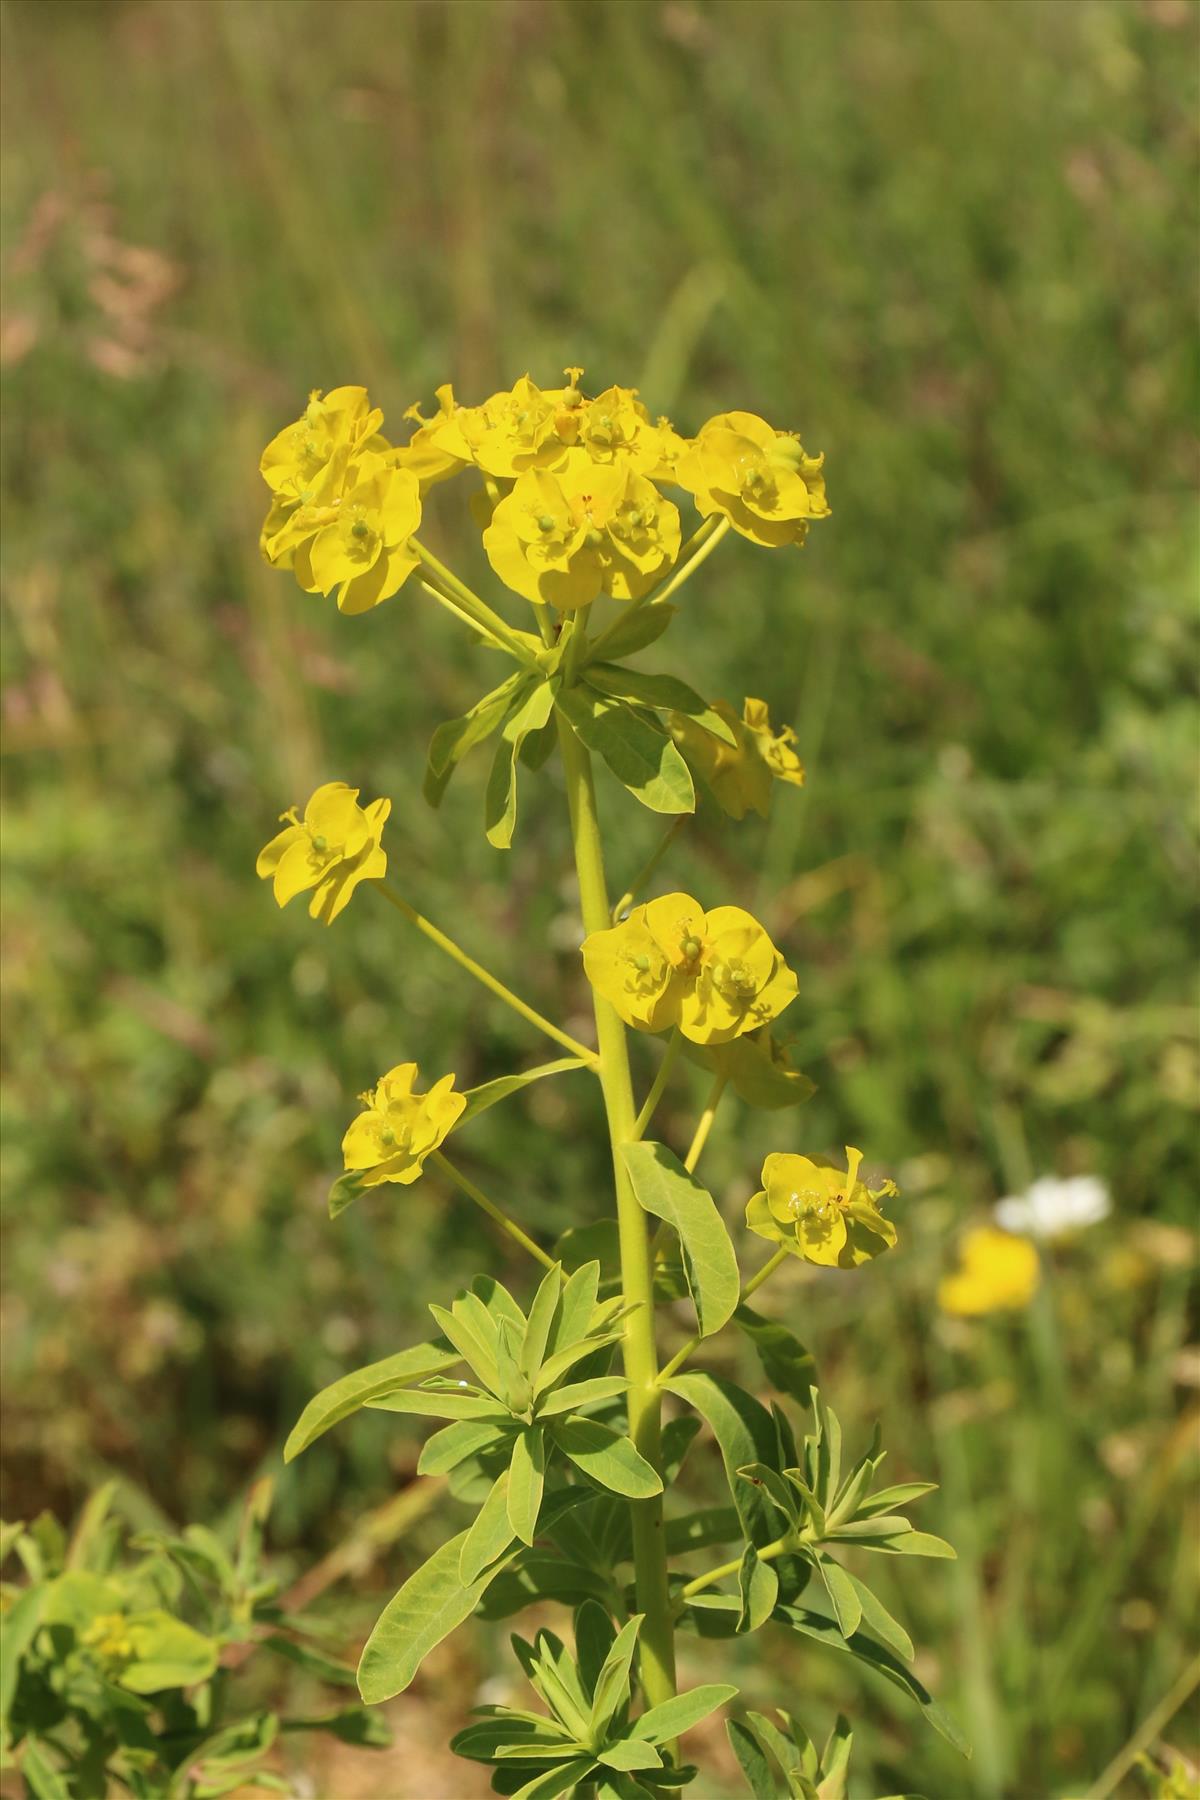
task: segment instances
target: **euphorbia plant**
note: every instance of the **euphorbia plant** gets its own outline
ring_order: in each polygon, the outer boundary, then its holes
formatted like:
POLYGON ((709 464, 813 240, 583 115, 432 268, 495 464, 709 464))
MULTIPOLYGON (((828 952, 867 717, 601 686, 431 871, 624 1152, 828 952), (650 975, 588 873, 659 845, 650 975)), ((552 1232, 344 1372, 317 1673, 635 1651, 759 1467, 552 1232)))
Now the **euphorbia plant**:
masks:
MULTIPOLYGON (((573 1608, 574 1653, 547 1631, 516 1653, 548 1712, 493 1708, 454 1740, 460 1754, 494 1764, 496 1791, 541 1800, 576 1791, 612 1800, 667 1793, 692 1777, 675 1740, 737 1692, 725 1684, 676 1693, 676 1633, 723 1637, 772 1626, 845 1651, 906 1690, 953 1742, 959 1734, 908 1669, 913 1645, 844 1555, 953 1553, 898 1513, 928 1485, 874 1488, 879 1448, 843 1467, 840 1427, 814 1391, 812 1359, 787 1326, 761 1317, 746 1302, 789 1255, 849 1273, 896 1242, 885 1208, 895 1184, 860 1179, 861 1151, 847 1148, 845 1169, 796 1152, 794 1127, 767 1159, 745 1223, 775 1251, 744 1280, 734 1242, 696 1171, 722 1093, 785 1115, 813 1091, 773 1033, 798 980, 763 926, 741 907, 670 890, 644 899, 699 791, 732 818, 767 810, 774 784, 803 781, 793 731, 774 729, 761 700, 708 702, 681 677, 630 665, 672 625, 680 591, 730 532, 768 549, 798 544, 827 512, 820 458, 749 412, 721 413, 688 440, 621 387, 589 399, 574 368, 561 388, 541 390, 527 377, 478 406, 461 406, 447 386, 405 446, 392 445, 361 387, 318 393, 266 449, 261 468, 274 496, 261 541, 266 559, 351 614, 419 589, 513 665, 505 680, 433 734, 423 792, 436 807, 462 758, 493 738, 484 827, 493 847, 507 849, 516 826, 518 775, 529 781, 557 749, 565 781, 596 1032, 595 1049, 534 1010, 391 886, 383 834, 391 804, 332 781, 287 815, 257 864, 280 904, 311 891, 311 914, 330 924, 360 887, 370 887, 567 1055, 460 1093, 449 1073, 423 1087, 413 1061, 384 1072, 348 1128, 331 1213, 386 1183, 412 1183, 430 1170, 455 1183, 542 1267, 520 1302, 489 1274, 431 1310, 438 1334, 341 1380, 311 1401, 287 1445, 289 1458, 363 1405, 442 1421, 421 1448, 419 1473, 443 1478, 474 1517, 406 1581, 377 1622, 358 1668, 363 1698, 382 1702, 406 1688, 428 1651, 474 1611, 498 1618, 546 1598, 573 1608), (598 1081, 611 1145, 615 1217, 578 1217, 556 1246, 543 1246, 443 1148, 479 1112, 531 1082, 571 1071, 598 1081), (428 487, 467 471, 476 478, 469 509, 493 572, 533 619, 530 632, 455 575, 417 536, 428 487), (656 854, 612 906, 593 777, 597 760, 637 802, 672 821, 656 854), (799 1449, 788 1413, 697 1367, 704 1343, 729 1325, 745 1333, 780 1395, 815 1410, 815 1430, 799 1449), (655 1111, 681 1052, 710 1069, 712 1086, 683 1158, 650 1136, 655 1111), (692 1440, 706 1426, 720 1454, 731 1504, 679 1516, 664 1504, 692 1440), (658 1309, 689 1295, 696 1332, 663 1366, 658 1349, 658 1309), (629 1031, 663 1040, 657 1073, 639 1105, 630 1071, 629 1031), (677 1558, 725 1543, 735 1553, 704 1572, 676 1568, 677 1558), (701 519, 686 541, 670 489, 691 499, 701 519)), ((792 1793, 844 1793, 844 1753, 819 1764, 798 1727, 769 1741, 792 1793)), ((744 1726, 736 1726, 738 1755, 755 1792, 774 1792, 774 1777, 744 1726)))

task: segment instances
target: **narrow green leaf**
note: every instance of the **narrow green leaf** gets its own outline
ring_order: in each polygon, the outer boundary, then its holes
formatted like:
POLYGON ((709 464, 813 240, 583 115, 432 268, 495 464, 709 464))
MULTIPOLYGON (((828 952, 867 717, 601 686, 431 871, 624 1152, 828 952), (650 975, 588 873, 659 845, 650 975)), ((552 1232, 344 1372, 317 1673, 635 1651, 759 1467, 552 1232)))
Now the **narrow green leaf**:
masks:
POLYGON ((834 1559, 818 1551, 816 1559, 818 1571, 834 1609, 835 1616, 843 1637, 850 1638, 858 1629, 862 1616, 862 1607, 853 1583, 848 1575, 834 1559))
POLYGON ((480 1616, 489 1619, 507 1618, 540 1600, 575 1606, 586 1599, 612 1604, 612 1583, 605 1575, 574 1560, 535 1548, 523 1550, 514 1564, 506 1570, 489 1590, 479 1608, 480 1616))
POLYGON ((361 1173, 350 1171, 341 1175, 333 1182, 327 1197, 328 1216, 333 1221, 369 1188, 361 1173))
POLYGON ((678 1555, 688 1550, 699 1549, 733 1541, 742 1536, 742 1522, 734 1507, 714 1507, 701 1509, 666 1521, 664 1528, 665 1543, 669 1554, 678 1555))
POLYGON ((439 725, 430 742, 423 785, 424 798, 435 808, 439 805, 452 774, 469 750, 487 738, 519 703, 536 678, 531 674, 522 671, 515 674, 482 698, 463 716, 439 725))
POLYGON ((780 1528, 797 1527, 803 1522, 801 1507, 794 1490, 778 1471, 761 1463, 755 1463, 738 1470, 739 1477, 763 1489, 780 1514, 780 1528))
POLYGON ((523 742, 530 733, 540 730, 549 720, 554 704, 555 683, 543 680, 525 696, 505 724, 495 754, 485 796, 486 837, 495 848, 506 849, 510 847, 517 814, 517 792, 516 763, 523 742))
POLYGON ((533 1426, 520 1431, 515 1441, 509 1475, 507 1510, 511 1528, 524 1543, 533 1544, 543 1492, 546 1460, 544 1435, 540 1428, 533 1426))
POLYGON ((500 1573, 515 1552, 492 1565, 468 1584, 463 1582, 458 1568, 466 1531, 446 1542, 406 1581, 382 1613, 365 1645, 357 1672, 361 1698, 369 1704, 382 1702, 405 1690, 428 1653, 475 1610, 490 1581, 500 1573))
POLYGON ((594 1766, 594 1759, 588 1756, 541 1773, 512 1794, 511 1800, 559 1800, 559 1796, 570 1794, 580 1781, 594 1766))
POLYGON ((741 1602, 741 1615, 739 1619, 739 1631, 752 1632, 760 1628, 771 1615, 778 1599, 779 1585, 777 1576, 770 1563, 760 1561, 752 1544, 747 1544, 744 1550, 738 1576, 739 1595, 741 1602))
POLYGON ((651 1708, 631 1723, 630 1729, 641 1739, 654 1744, 669 1742, 693 1727, 736 1696, 739 1689, 729 1684, 708 1684, 689 1690, 651 1708))
POLYGON ((597 1677, 592 1700, 591 1723, 594 1734, 593 1741, 602 1740, 611 1721, 629 1701, 631 1689, 630 1668, 644 1614, 635 1614, 617 1634, 597 1677))
POLYGON ((861 1536, 861 1525, 871 1521, 861 1521, 839 1530, 834 1534, 841 1541, 860 1542, 863 1548, 892 1554, 913 1555, 939 1559, 957 1560, 957 1551, 946 1540, 930 1534, 913 1530, 903 1530, 893 1535, 861 1536))
POLYGON ((607 1767, 620 1771, 632 1771, 662 1767, 662 1759, 652 1743, 634 1738, 614 1741, 597 1752, 597 1761, 607 1767))
POLYGON ((934 1699, 912 1673, 885 1648, 859 1632, 849 1639, 844 1639, 834 1622, 815 1612, 788 1605, 776 1609, 776 1618, 827 1647, 847 1653, 898 1687, 915 1701, 930 1724, 965 1757, 971 1754, 969 1744, 955 1721, 934 1699))
POLYGON ((132 1615, 127 1620, 126 1633, 133 1646, 133 1657, 121 1670, 117 1679, 120 1685, 137 1694, 153 1694, 169 1688, 185 1687, 208 1679, 217 1669, 219 1645, 160 1608, 132 1615))
POLYGON ((819 1771, 815 1750, 806 1734, 801 1732, 797 1741, 791 1722, 781 1710, 779 1715, 789 1725, 789 1732, 785 1733, 771 1720, 761 1713, 751 1711, 748 1716, 757 1734, 775 1758, 784 1774, 790 1793, 796 1793, 801 1780, 815 1781, 819 1771))
POLYGON ((902 1483, 878 1490, 860 1502, 857 1509, 859 1516, 872 1516, 888 1512, 894 1508, 908 1503, 936 1490, 937 1484, 925 1482, 902 1483))
POLYGON ((593 1335, 576 1341, 557 1351, 544 1362, 534 1385, 535 1395, 540 1396, 554 1387, 568 1371, 584 1358, 592 1356, 596 1352, 619 1341, 623 1333, 618 1329, 593 1335))
POLYGON ((786 1326, 763 1317, 743 1302, 734 1313, 734 1319, 753 1345, 768 1379, 772 1385, 804 1406, 809 1404, 811 1392, 816 1380, 816 1364, 811 1354, 786 1326))
POLYGON ((712 1335, 726 1323, 737 1308, 740 1280, 736 1256, 725 1225, 709 1193, 686 1170, 672 1152, 660 1143, 644 1141, 619 1147, 641 1208, 668 1223, 679 1235, 685 1272, 695 1308, 701 1337, 712 1335))
POLYGON ((356 1677, 353 1667, 326 1655, 311 1645, 300 1643, 276 1633, 258 1641, 258 1647, 269 1650, 330 1685, 356 1687, 356 1677))
POLYGON ((826 1516, 823 1508, 815 1493, 797 1469, 786 1469, 784 1473, 789 1482, 794 1486, 802 1498, 818 1538, 824 1538, 826 1531, 826 1516))
POLYGON ((650 1464, 640 1455, 629 1438, 596 1421, 575 1414, 553 1423, 549 1428, 556 1446, 579 1468, 602 1486, 629 1498, 644 1499, 662 1491, 661 1479, 650 1464))
POLYGON ((746 1537, 757 1544, 765 1544, 778 1534, 775 1509, 763 1491, 740 1478, 737 1471, 751 1463, 770 1463, 775 1451, 775 1430, 770 1414, 751 1396, 725 1378, 705 1373, 695 1372, 677 1375, 662 1385, 696 1410, 707 1422, 716 1439, 723 1460, 730 1494, 741 1518, 746 1537))
POLYGON ((600 756, 620 782, 645 806, 665 815, 694 812, 695 796, 691 775, 682 757, 667 733, 623 702, 610 701, 580 685, 560 690, 557 703, 583 744, 600 756))
POLYGON ((616 1629, 608 1612, 604 1607, 588 1600, 578 1607, 574 1616, 574 1633, 576 1657, 582 1685, 586 1694, 593 1695, 601 1671, 616 1639, 616 1629))
POLYGON ((40 1627, 44 1589, 38 1586, 31 1586, 20 1593, 0 1620, 0 1722, 7 1722, 16 1691, 21 1660, 40 1627))
POLYGON ((462 1542, 459 1559, 459 1575, 464 1584, 470 1584, 510 1546, 514 1533, 507 1511, 507 1499, 510 1482, 508 1471, 501 1471, 462 1542))
POLYGON ((31 1794, 38 1800, 71 1800, 71 1790, 64 1775, 48 1758, 40 1741, 30 1736, 23 1741, 20 1772, 31 1794))
POLYGON ((862 1624, 889 1648, 909 1662, 915 1657, 915 1647, 906 1630, 893 1616, 870 1588, 850 1571, 846 1571, 862 1609, 862 1624))
POLYGON ((306 1406, 285 1444, 283 1461, 290 1462, 329 1428, 384 1393, 450 1367, 462 1360, 460 1353, 442 1340, 435 1340, 378 1361, 341 1378, 317 1394, 306 1406))
POLYGON ((705 730, 729 746, 736 746, 737 739, 730 724, 686 683, 670 674, 654 674, 627 668, 607 662, 589 664, 584 677, 586 683, 608 697, 627 700, 641 706, 677 712, 691 718, 705 730))
POLYGON ((491 1391, 499 1393, 501 1385, 499 1371, 491 1342, 464 1313, 460 1303, 456 1302, 455 1308, 448 1310, 434 1303, 429 1303, 429 1309, 445 1336, 458 1350, 462 1359, 467 1361, 483 1385, 491 1391))
POLYGON ((393 1389, 365 1403, 368 1409, 448 1419, 489 1419, 498 1426, 507 1422, 508 1415, 500 1411, 495 1398, 455 1392, 451 1389, 435 1390, 420 1388, 393 1389))
POLYGON ((482 1272, 476 1275, 471 1282, 470 1291, 481 1303, 489 1315, 493 1328, 498 1331, 501 1320, 507 1319, 516 1329, 519 1334, 523 1334, 526 1326, 525 1314, 506 1287, 496 1277, 482 1272))
POLYGON ((738 1721, 731 1720, 726 1723, 727 1734, 735 1757, 755 1800, 777 1800, 776 1784, 766 1757, 756 1738, 747 1726, 738 1721))
POLYGON ((557 1074, 588 1067, 581 1058, 565 1057, 547 1062, 516 1074, 500 1077, 464 1091, 466 1104, 455 1125, 456 1131, 497 1103, 535 1082, 557 1074))
POLYGON ((552 1327, 548 1350, 553 1354, 575 1343, 585 1335, 590 1325, 598 1291, 600 1272, 600 1262, 590 1259, 581 1263, 573 1264, 562 1290, 558 1315, 552 1327))
POLYGON ((678 611, 676 606, 665 600, 631 608, 623 613, 604 636, 603 647, 606 659, 610 661, 633 654, 654 642, 663 634, 678 611))
POLYGON ((471 1420, 454 1422, 433 1433, 425 1442, 417 1462, 417 1473, 422 1476, 447 1474, 489 1447, 501 1444, 504 1434, 489 1422, 471 1420))
POLYGON ((530 1308, 520 1351, 520 1367, 532 1386, 545 1356, 563 1285, 561 1265, 555 1265, 542 1279, 530 1308))
POLYGON ((558 1388, 538 1403, 537 1414, 540 1419, 570 1411, 621 1395, 628 1389, 628 1379, 618 1376, 594 1378, 558 1388))

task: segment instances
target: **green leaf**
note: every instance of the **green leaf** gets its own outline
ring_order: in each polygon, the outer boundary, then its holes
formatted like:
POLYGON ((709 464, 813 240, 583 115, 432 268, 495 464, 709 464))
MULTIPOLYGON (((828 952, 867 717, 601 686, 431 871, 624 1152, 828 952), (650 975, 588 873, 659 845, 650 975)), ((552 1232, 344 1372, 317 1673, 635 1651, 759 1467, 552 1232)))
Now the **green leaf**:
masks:
POLYGON ((882 1514, 936 1490, 937 1484, 924 1482, 901 1483, 879 1490, 860 1501, 857 1510, 859 1517, 882 1514))
POLYGON ((751 1632, 760 1628, 771 1615, 778 1599, 779 1585, 777 1576, 770 1563, 760 1561, 752 1544, 747 1544, 744 1550, 738 1576, 738 1583, 741 1608, 738 1631, 751 1632))
POLYGON ((662 1767, 662 1759, 652 1743, 635 1739, 622 1739, 610 1743, 596 1753, 597 1761, 607 1767, 620 1771, 633 1771, 652 1768, 657 1769, 662 1767))
POLYGON ((742 1523, 734 1507, 714 1507, 701 1509, 666 1521, 664 1528, 665 1543, 669 1554, 678 1556, 688 1550, 705 1548, 732 1541, 742 1536, 742 1523))
POLYGON ((816 1554, 817 1569, 833 1607, 838 1626, 843 1636, 848 1639, 857 1631, 862 1619, 862 1607, 853 1583, 848 1575, 835 1560, 822 1552, 816 1554))
POLYGON ((356 1687, 355 1672, 351 1666, 326 1655, 309 1645, 298 1643, 278 1633, 257 1641, 259 1647, 272 1651, 312 1675, 331 1685, 356 1687))
POLYGON ((497 688, 483 697, 462 717, 444 723, 435 730, 429 747, 423 790, 425 799, 433 808, 439 806, 449 780, 458 764, 471 748, 486 739, 519 703, 535 677, 523 671, 511 676, 497 688))
POLYGON ((592 1741, 601 1741, 611 1721, 630 1698, 631 1688, 630 1669, 644 1615, 636 1613, 618 1632, 596 1679, 591 1708, 591 1722, 594 1735, 592 1741))
POLYGON ((557 703, 585 747, 599 755, 615 776, 641 803, 656 812, 668 814, 689 813, 695 810, 695 792, 688 767, 667 733, 622 702, 610 701, 580 685, 561 689, 557 703))
POLYGON ((582 1759, 563 1764, 538 1775, 511 1795, 511 1800, 557 1800, 561 1796, 569 1794, 594 1766, 594 1759, 589 1756, 582 1759))
POLYGON ((709 1193, 687 1172, 676 1156, 662 1144, 645 1141, 621 1146, 621 1153, 641 1208, 671 1225, 680 1239, 686 1276, 696 1311, 700 1336, 710 1336, 724 1325, 737 1309, 740 1281, 736 1256, 723 1221, 709 1193))
POLYGON ((540 730, 548 721, 553 709, 556 683, 544 679, 527 695, 505 724, 494 758, 485 796, 486 836, 494 848, 510 848, 517 813, 516 761, 523 742, 530 733, 540 730))
POLYGON ((516 1562, 498 1578, 480 1604, 479 1616, 489 1619, 506 1618, 535 1602, 548 1601, 570 1605, 589 1599, 612 1603, 612 1584, 603 1574, 568 1558, 535 1548, 521 1551, 516 1562))
POLYGON ((779 1715, 788 1727, 788 1733, 784 1732, 762 1713, 750 1712, 748 1716, 760 1738, 774 1756, 785 1776, 790 1792, 794 1792, 802 1781, 814 1782, 819 1774, 818 1758, 812 1742, 803 1731, 799 1731, 783 1710, 779 1708, 779 1715))
POLYGON ((381 1614, 364 1648, 358 1669, 359 1692, 363 1700, 372 1705, 391 1698, 408 1687, 427 1654, 474 1611, 488 1586, 516 1552, 493 1564, 469 1583, 463 1583, 458 1569, 466 1531, 443 1544, 402 1586, 381 1614))
POLYGON ((16 1691, 21 1660, 40 1627, 44 1589, 33 1585, 20 1593, 6 1613, 0 1617, 0 1723, 8 1720, 16 1691))
POLYGON ((575 1653, 584 1692, 593 1695, 601 1671, 616 1639, 616 1629, 608 1612, 604 1607, 588 1600, 577 1608, 574 1618, 575 1653))
POLYGON ((71 1790, 62 1772, 52 1764, 38 1739, 28 1737, 23 1741, 20 1772, 31 1794, 38 1800, 71 1800, 71 1790))
POLYGON ((543 1277, 530 1308, 520 1350, 520 1368, 532 1385, 547 1353, 551 1330, 556 1316, 563 1284, 561 1265, 555 1265, 543 1277))
POLYGON ((501 1392, 501 1377, 495 1353, 496 1329, 478 1296, 463 1295, 449 1311, 434 1303, 429 1303, 429 1310, 445 1335, 469 1364, 486 1388, 495 1393, 501 1392), (472 1317, 466 1302, 474 1299, 484 1318, 472 1317))
POLYGON ((507 1509, 509 1522, 515 1534, 527 1544, 533 1544, 544 1485, 546 1449, 543 1431, 534 1425, 521 1431, 515 1441, 509 1475, 507 1509))
POLYGON ((786 1326, 764 1317, 744 1303, 737 1307, 733 1315, 736 1322, 754 1346, 768 1380, 779 1390, 805 1406, 809 1404, 812 1388, 817 1380, 815 1359, 786 1326))
POLYGON ((489 1420, 498 1427, 508 1422, 509 1414, 500 1411, 497 1400, 491 1397, 456 1392, 452 1389, 401 1388, 392 1390, 366 1402, 368 1409, 456 1420, 470 1419, 489 1420))
POLYGON ((471 1458, 502 1442, 503 1436, 492 1423, 476 1420, 456 1421, 432 1434, 426 1441, 418 1458, 417 1473, 423 1476, 435 1476, 449 1473, 471 1458))
POLYGON ((327 1202, 329 1219, 336 1219, 350 1205, 361 1197, 368 1187, 360 1173, 350 1171, 343 1174, 336 1179, 329 1190, 327 1202))
POLYGON ((218 1667, 219 1646, 161 1608, 128 1617, 126 1626, 127 1634, 133 1645, 133 1659, 123 1667, 117 1679, 120 1685, 137 1694, 151 1694, 170 1688, 186 1687, 208 1679, 218 1667))
POLYGON ((677 1375, 662 1385, 682 1399, 705 1419, 717 1440, 733 1502, 741 1518, 746 1538, 762 1546, 778 1535, 775 1510, 763 1491, 739 1477, 737 1470, 751 1463, 772 1464, 775 1451, 775 1430, 770 1414, 751 1396, 726 1379, 706 1373, 695 1372, 677 1375))
POLYGON ((588 1067, 581 1058, 563 1057, 534 1067, 516 1074, 497 1078, 464 1091, 465 1106, 455 1125, 456 1132, 487 1109, 536 1081, 564 1072, 588 1067))
POLYGON ((852 1584, 862 1610, 862 1623, 889 1648, 909 1662, 915 1657, 915 1648, 906 1630, 892 1615, 869 1587, 850 1571, 845 1571, 852 1584))
POLYGON ((573 1463, 600 1485, 628 1498, 645 1499, 662 1491, 661 1479, 650 1464, 640 1455, 629 1438, 594 1420, 575 1415, 552 1424, 549 1429, 556 1445, 573 1463))
POLYGON ((755 1800, 777 1800, 776 1785, 767 1759, 754 1735, 747 1726, 738 1721, 731 1720, 725 1725, 732 1750, 755 1800))
POLYGON ((655 642, 669 626, 678 609, 675 605, 664 601, 633 607, 622 614, 601 640, 606 659, 611 662, 620 657, 631 655, 655 642))
POLYGON ((594 1378, 567 1385, 555 1390, 538 1403, 537 1414, 539 1419, 559 1414, 615 1397, 624 1393, 629 1385, 627 1379, 618 1375, 594 1378))
MULTIPOLYGON (((311 1717, 286 1719, 281 1725, 284 1732, 313 1731, 331 1734, 341 1742, 355 1746, 380 1749, 391 1747, 394 1741, 392 1731, 383 1717, 354 1706, 311 1717)), ((295 1791, 289 1787, 286 1791, 290 1793, 295 1791)))
POLYGON ((585 1358, 617 1342, 622 1334, 619 1328, 578 1340, 557 1351, 543 1363, 534 1386, 536 1396, 540 1396, 553 1388, 569 1370, 585 1358))
POLYGON ((584 677, 585 682, 605 696, 630 701, 641 706, 677 712, 691 718, 706 731, 729 746, 736 747, 737 738, 730 724, 686 683, 669 674, 653 674, 621 667, 608 662, 589 664, 584 677))
POLYGON ((601 1266, 596 1260, 587 1259, 568 1264, 564 1261, 563 1266, 571 1270, 561 1292, 558 1316, 553 1325, 548 1347, 549 1353, 554 1354, 582 1339, 589 1329, 595 1307, 601 1266))
POLYGON ((506 1469, 497 1478, 475 1519, 465 1535, 459 1558, 459 1576, 465 1584, 473 1583, 483 1571, 508 1549, 514 1538, 514 1531, 507 1510, 509 1473, 506 1469))
POLYGON ((332 1426, 389 1390, 415 1381, 450 1367, 462 1360, 459 1353, 443 1341, 435 1340, 378 1361, 341 1378, 317 1394, 306 1406, 285 1444, 284 1462, 292 1460, 332 1426))
POLYGON ((641 1739, 656 1744, 671 1741, 696 1725, 718 1708, 736 1697, 739 1689, 729 1684, 708 1684, 689 1690, 653 1707, 632 1722, 631 1729, 641 1739))
POLYGON ((915 1676, 885 1648, 860 1632, 845 1640, 834 1622, 820 1614, 793 1606, 782 1606, 776 1610, 775 1618, 830 1648, 847 1653, 898 1687, 915 1701, 931 1726, 964 1756, 969 1757, 971 1753, 969 1744, 955 1721, 933 1698, 915 1676))

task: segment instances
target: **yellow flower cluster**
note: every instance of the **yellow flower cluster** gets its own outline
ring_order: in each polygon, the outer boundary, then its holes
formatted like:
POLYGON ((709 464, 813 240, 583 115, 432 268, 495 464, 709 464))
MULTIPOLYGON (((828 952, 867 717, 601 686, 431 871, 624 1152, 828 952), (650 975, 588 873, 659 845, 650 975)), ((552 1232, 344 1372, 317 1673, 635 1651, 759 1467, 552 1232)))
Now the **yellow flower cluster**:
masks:
POLYGON ((408 1185, 419 1177, 426 1157, 441 1144, 452 1129, 467 1103, 464 1094, 454 1092, 454 1073, 443 1076, 426 1094, 412 1091, 419 1065, 411 1062, 396 1066, 381 1077, 375 1088, 359 1096, 365 1108, 347 1129, 342 1145, 345 1169, 356 1174, 364 1188, 391 1181, 408 1185))
POLYGON ((960 1247, 960 1268, 940 1281, 937 1301, 943 1312, 969 1318, 1001 1310, 1021 1310, 1029 1304, 1040 1282, 1040 1263, 1036 1247, 1026 1239, 987 1225, 969 1230, 960 1247))
POLYGON ((315 390, 301 418, 276 435, 264 452, 260 467, 274 498, 259 541, 265 558, 274 566, 290 566, 304 590, 328 595, 336 590, 339 609, 347 613, 361 613, 394 594, 419 562, 409 543, 421 520, 420 480, 379 433, 383 412, 370 408, 364 387, 341 387, 323 396, 315 390))
POLYGON ((773 547, 804 542, 810 520, 829 516, 822 472, 823 457, 809 457, 794 434, 780 432, 752 413, 736 411, 720 414, 709 420, 675 464, 675 480, 692 494, 698 510, 706 517, 716 513, 728 518, 735 531, 759 544, 773 547))
POLYGON ((706 913, 690 895, 674 893, 636 907, 621 925, 590 934, 581 946, 588 980, 629 1026, 656 1033, 677 1025, 685 1037, 698 1044, 721 1044, 770 1022, 796 997, 797 980, 762 926, 746 910, 724 905, 706 913))
POLYGON ((789 727, 773 730, 765 701, 747 697, 740 720, 729 703, 718 699, 712 707, 730 727, 736 743, 727 745, 684 714, 671 713, 668 722, 673 738, 695 771, 703 778, 723 812, 740 821, 749 810, 767 817, 774 780, 799 786, 804 784, 805 769, 794 749, 797 734, 789 727))
POLYGON ((896 1228, 881 1212, 879 1202, 898 1191, 889 1179, 873 1190, 857 1179, 863 1153, 847 1146, 847 1170, 843 1172, 800 1155, 776 1153, 767 1157, 762 1170, 763 1190, 753 1196, 746 1207, 748 1228, 808 1262, 828 1267, 853 1268, 896 1244, 896 1228))
POLYGON ((280 817, 286 826, 260 851, 255 868, 260 878, 272 880, 275 899, 281 908, 301 892, 314 888, 309 915, 330 924, 346 905, 356 885, 364 879, 379 879, 386 873, 387 857, 381 843, 383 827, 392 807, 390 799, 378 799, 365 808, 358 806, 358 791, 339 781, 321 785, 308 800, 302 820, 294 807, 280 817))

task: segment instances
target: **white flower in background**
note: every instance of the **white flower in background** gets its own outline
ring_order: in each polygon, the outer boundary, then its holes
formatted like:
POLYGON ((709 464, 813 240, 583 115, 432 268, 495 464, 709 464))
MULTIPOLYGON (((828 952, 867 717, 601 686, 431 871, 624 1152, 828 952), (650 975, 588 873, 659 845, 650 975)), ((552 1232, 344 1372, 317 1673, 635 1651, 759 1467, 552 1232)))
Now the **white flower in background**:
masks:
POLYGON ((1004 1230, 1041 1240, 1049 1240, 1071 1234, 1103 1220, 1111 1212, 1111 1199, 1106 1185, 1093 1175, 1071 1178, 1044 1177, 1035 1181, 1024 1195, 1002 1198, 993 1209, 994 1220, 1004 1230))

